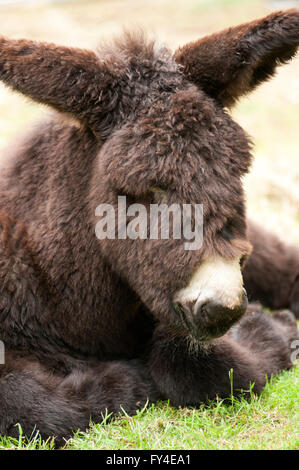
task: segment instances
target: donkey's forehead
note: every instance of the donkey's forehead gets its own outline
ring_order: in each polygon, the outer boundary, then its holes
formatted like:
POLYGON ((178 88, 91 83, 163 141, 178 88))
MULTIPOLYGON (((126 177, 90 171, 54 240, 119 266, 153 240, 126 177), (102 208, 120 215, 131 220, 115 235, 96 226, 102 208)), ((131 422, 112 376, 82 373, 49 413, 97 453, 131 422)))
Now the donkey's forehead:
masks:
MULTIPOLYGON (((112 167, 119 164, 129 170, 123 175, 135 172, 157 175, 160 167, 161 174, 168 175, 172 173, 179 173, 191 181, 200 179, 209 181, 211 177, 228 181, 238 178, 248 170, 250 162, 249 141, 243 130, 237 125, 216 100, 207 95, 199 86, 191 83, 186 77, 168 49, 157 46, 154 41, 148 41, 142 33, 137 34, 125 33, 125 36, 108 48, 103 48, 99 54, 101 58, 114 74, 119 72, 121 86, 117 127, 100 153, 108 153, 113 161, 112 167)), ((185 180, 186 186, 190 182, 185 180)))
POLYGON ((115 186, 129 192, 146 193, 150 187, 169 188, 171 193, 180 194, 181 199, 185 201, 205 203, 206 207, 212 207, 214 212, 225 206, 227 214, 232 214, 232 198, 239 208, 243 195, 241 188, 241 176, 248 171, 251 161, 250 144, 245 133, 220 106, 193 85, 189 85, 175 92, 165 92, 164 100, 159 97, 150 107, 143 103, 131 119, 123 124, 102 147, 100 161, 105 161, 105 173, 109 175, 115 186))
POLYGON ((158 129, 160 120, 160 128, 165 127, 162 121, 167 122, 173 121, 174 126, 178 124, 179 128, 188 127, 190 132, 197 132, 196 122, 201 121, 202 128, 211 126, 211 117, 221 114, 220 106, 197 85, 192 84, 183 72, 182 66, 176 62, 172 52, 165 46, 160 44, 153 40, 149 40, 142 31, 132 32, 125 31, 121 37, 110 43, 102 44, 98 51, 99 60, 104 63, 111 73, 119 78, 120 93, 123 110, 120 117, 122 125, 125 121, 124 117, 131 110, 131 118, 137 122, 140 117, 148 116, 153 124, 153 128, 158 129))
POLYGON ((152 102, 152 106, 148 106, 143 102, 140 107, 140 112, 135 114, 133 122, 128 125, 128 133, 134 133, 134 148, 140 146, 143 151, 139 153, 140 157, 143 153, 146 157, 150 153, 154 157, 164 156, 168 159, 175 159, 177 163, 191 159, 195 162, 206 162, 210 168, 226 163, 228 167, 234 167, 234 174, 239 175, 244 173, 248 170, 251 160, 250 149, 251 145, 247 135, 244 131, 221 106, 194 85, 185 82, 175 91, 166 91, 158 97, 149 93, 147 100, 152 102))

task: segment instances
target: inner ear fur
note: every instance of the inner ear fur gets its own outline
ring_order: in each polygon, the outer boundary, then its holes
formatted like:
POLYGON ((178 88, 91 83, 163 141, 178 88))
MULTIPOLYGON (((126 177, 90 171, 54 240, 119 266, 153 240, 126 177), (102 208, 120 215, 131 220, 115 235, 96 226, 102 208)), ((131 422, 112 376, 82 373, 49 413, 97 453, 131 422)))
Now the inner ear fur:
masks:
POLYGON ((289 61, 296 53, 299 43, 299 9, 290 9, 282 11, 275 12, 263 18, 247 23, 204 37, 198 41, 192 42, 178 49, 175 54, 176 61, 182 65, 184 72, 190 81, 201 87, 204 91, 227 107, 232 106, 239 97, 249 92, 274 75, 276 67, 289 61))

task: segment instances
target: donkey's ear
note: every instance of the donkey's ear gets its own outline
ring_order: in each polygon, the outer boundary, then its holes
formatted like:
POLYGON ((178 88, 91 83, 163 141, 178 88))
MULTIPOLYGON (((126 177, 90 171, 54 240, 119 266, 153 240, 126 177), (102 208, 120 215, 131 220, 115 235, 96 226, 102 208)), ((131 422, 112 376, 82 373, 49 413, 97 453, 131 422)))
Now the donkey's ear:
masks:
POLYGON ((288 62, 295 54, 299 44, 299 9, 292 9, 273 13, 261 19, 222 31, 186 45, 175 52, 175 60, 184 67, 184 71, 189 80, 201 87, 204 91, 226 106, 231 106, 242 95, 252 90, 258 85, 272 76, 275 72, 276 66, 288 62))
POLYGON ((33 99, 38 102, 52 106, 59 111, 73 115, 76 119, 84 123, 95 131, 99 131, 103 138, 108 131, 111 119, 109 115, 117 101, 117 88, 116 83, 118 78, 113 76, 93 52, 85 50, 58 46, 51 44, 26 40, 11 40, 0 36, 0 79, 9 86, 33 99))

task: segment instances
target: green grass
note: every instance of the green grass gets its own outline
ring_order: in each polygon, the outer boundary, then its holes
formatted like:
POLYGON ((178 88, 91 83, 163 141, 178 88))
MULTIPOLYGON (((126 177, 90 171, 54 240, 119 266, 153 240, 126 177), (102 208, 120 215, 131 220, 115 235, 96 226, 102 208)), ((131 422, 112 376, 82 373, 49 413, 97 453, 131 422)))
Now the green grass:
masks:
MULTIPOLYGON (((78 433, 66 444, 65 449, 91 450, 96 449, 115 450, 119 449, 126 450, 136 449, 141 450, 159 449, 173 450, 184 449, 205 450, 250 449, 248 450, 271 449, 295 450, 299 448, 299 408, 298 404, 299 394, 299 366, 290 371, 286 371, 271 379, 260 396, 252 395, 250 399, 231 399, 215 401, 199 409, 185 408, 177 409, 172 407, 166 402, 151 406, 132 417, 124 416, 114 419, 111 423, 94 424, 88 433, 78 433)), ((34 438, 28 443, 23 437, 18 440, 5 438, 0 439, 0 449, 30 450, 34 449, 49 450, 53 448, 53 442, 46 443, 34 438)))

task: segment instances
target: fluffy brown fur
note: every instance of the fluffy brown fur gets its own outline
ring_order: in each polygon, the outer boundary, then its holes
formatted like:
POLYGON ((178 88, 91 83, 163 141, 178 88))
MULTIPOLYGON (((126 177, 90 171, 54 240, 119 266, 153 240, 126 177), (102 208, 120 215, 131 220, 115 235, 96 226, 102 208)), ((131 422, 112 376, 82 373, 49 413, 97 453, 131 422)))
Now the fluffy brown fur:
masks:
POLYGON ((253 244, 254 248, 248 262, 245 267, 243 274, 244 282, 251 301, 259 300, 266 306, 273 309, 290 308, 299 319, 299 274, 298 270, 299 264, 299 248, 294 246, 289 246, 285 244, 274 235, 264 230, 251 221, 249 224, 249 237, 253 244))
POLYGON ((97 421, 106 412, 117 412, 122 407, 129 413, 160 397, 169 399, 176 405, 197 405, 207 398, 230 395, 229 369, 234 368, 235 390, 248 390, 251 381, 260 392, 268 376, 290 367, 290 342, 297 334, 295 319, 287 312, 270 317, 257 308, 249 312, 223 337, 209 341, 199 341, 182 322, 173 306, 173 294, 185 286, 202 260, 212 255, 248 258, 253 243, 253 253, 244 272, 249 295, 275 308, 290 307, 298 310, 298 253, 251 224, 248 237, 242 178, 249 168, 251 160, 249 139, 224 108, 272 74, 277 64, 292 58, 299 43, 299 11, 290 9, 185 46, 174 54, 141 36, 127 34, 111 46, 105 46, 96 53, 24 40, 0 39, 0 79, 14 89, 75 119, 77 124, 68 124, 56 114, 38 125, 29 135, 19 140, 1 161, 0 192, 0 338, 6 346, 6 363, 0 367, 0 433, 12 435, 17 433, 15 423, 20 423, 27 435, 37 428, 43 437, 55 435, 59 443, 75 429, 87 429, 90 418, 97 421), (98 240, 95 235, 95 209, 101 202, 116 206, 118 195, 126 195, 129 201, 148 205, 154 201, 153 187, 163 189, 168 203, 202 203, 204 210, 204 242, 201 250, 185 251, 184 240, 98 240))

